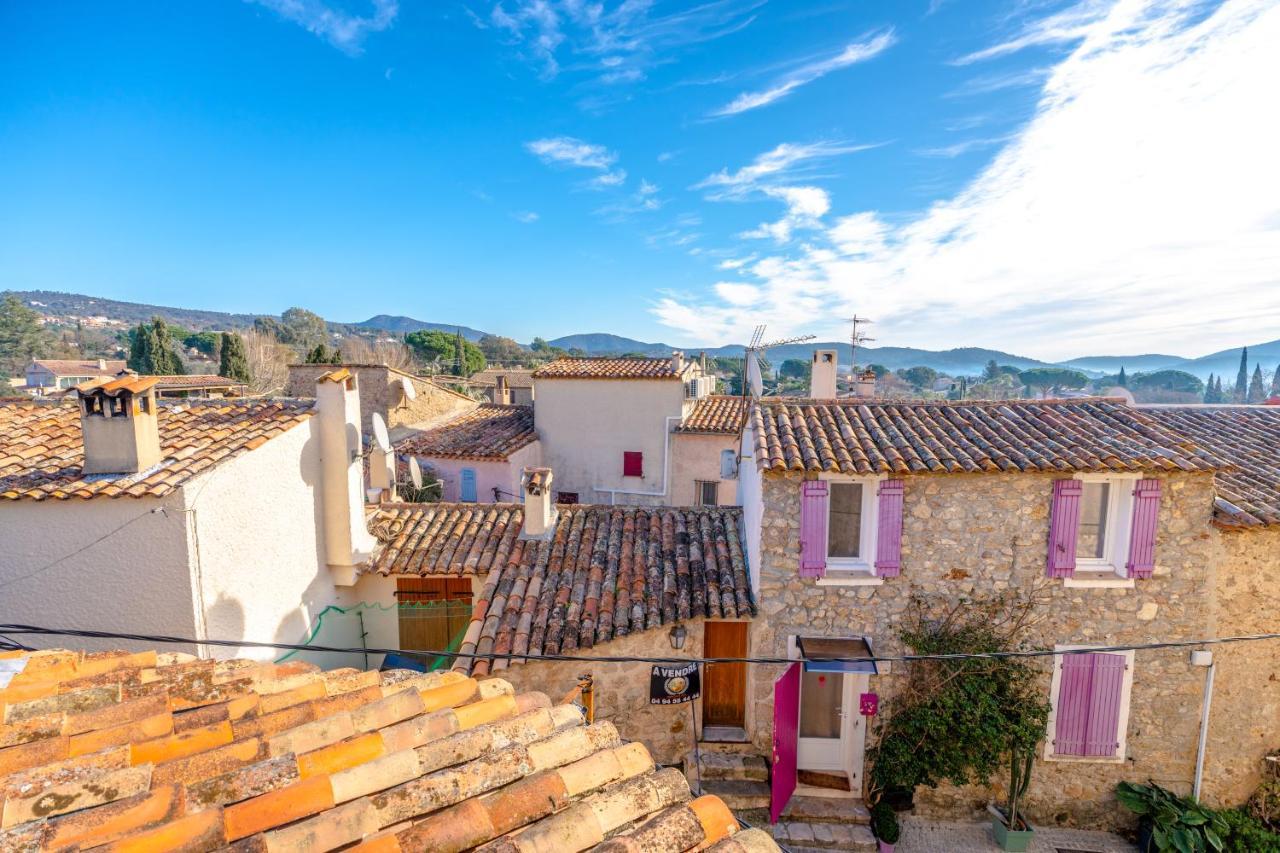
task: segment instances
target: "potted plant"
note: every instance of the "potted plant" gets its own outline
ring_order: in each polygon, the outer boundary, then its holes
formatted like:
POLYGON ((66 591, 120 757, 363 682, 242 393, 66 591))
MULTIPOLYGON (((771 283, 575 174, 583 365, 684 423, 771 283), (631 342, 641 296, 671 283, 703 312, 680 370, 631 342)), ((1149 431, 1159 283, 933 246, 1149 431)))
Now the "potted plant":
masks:
POLYGON ((871 811, 871 830, 877 840, 878 853, 893 853, 894 847, 900 836, 901 829, 895 810, 885 800, 880 800, 873 807, 871 811))
POLYGON ((1027 850, 1034 833, 1033 829, 1019 812, 1019 802, 1026 793, 1035 757, 1035 745, 1013 746, 1009 751, 1010 783, 1006 804, 1003 810, 992 806, 993 820, 993 835, 1002 850, 1020 853, 1027 850))
POLYGON ((1229 825, 1222 815, 1188 797, 1181 797, 1153 783, 1144 785, 1122 782, 1116 788, 1117 799, 1131 811, 1139 816, 1139 850, 1145 853, 1150 851, 1219 851, 1223 849, 1223 839, 1231 833, 1229 825))

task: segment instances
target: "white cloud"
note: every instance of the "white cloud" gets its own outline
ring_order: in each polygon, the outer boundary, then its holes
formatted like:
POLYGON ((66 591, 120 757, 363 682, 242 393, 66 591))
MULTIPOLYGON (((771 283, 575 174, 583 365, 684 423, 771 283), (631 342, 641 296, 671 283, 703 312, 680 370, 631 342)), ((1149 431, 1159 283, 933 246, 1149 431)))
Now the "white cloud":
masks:
POLYGON ((797 89, 833 72, 873 58, 894 44, 896 40, 893 30, 889 29, 857 42, 850 43, 840 53, 825 59, 807 63, 775 80, 768 88, 758 91, 741 93, 730 103, 712 112, 711 116, 720 117, 734 115, 771 104, 787 96, 797 89))
POLYGON ((990 47, 971 53, 956 60, 954 64, 963 65, 1011 54, 1030 47, 1054 44, 1062 44, 1083 39, 1109 14, 1114 0, 1083 0, 1055 14, 1031 20, 1015 35, 990 47))
POLYGON ((714 290, 721 299, 732 305, 747 307, 759 302, 762 296, 760 289, 754 285, 736 282, 721 282, 714 285, 714 290))
POLYGON ((626 181, 627 174, 624 169, 616 169, 616 170, 604 172, 591 180, 589 185, 595 188, 599 188, 614 187, 622 185, 626 181))
POLYGON ((547 163, 602 170, 609 170, 617 160, 617 155, 603 146, 592 144, 572 137, 562 136, 535 140, 525 143, 525 148, 547 163))
POLYGON ((370 0, 371 13, 363 17, 339 9, 324 0, 248 0, 269 9, 282 18, 300 26, 342 51, 353 56, 361 54, 366 37, 371 33, 384 31, 392 25, 398 13, 398 0, 370 0))
MULTIPOLYGON (((801 330, 833 335, 852 311, 875 318, 881 343, 924 346, 986 345, 1045 358, 1065 358, 1088 352, 1207 351, 1273 337, 1280 314, 1280 122, 1273 108, 1275 80, 1280 78, 1280 6, 1270 0, 1226 0, 1211 10, 1179 0, 1116 0, 1099 15, 1092 1, 1073 6, 1075 16, 1028 27, 1027 33, 1051 33, 1079 20, 1078 46, 1051 71, 1031 121, 962 192, 914 215, 855 211, 832 222, 805 244, 756 259, 736 272, 743 282, 758 287, 761 298, 745 307, 713 285, 703 298, 663 294, 652 310, 662 322, 705 340, 742 340, 761 319, 778 335, 801 330)), ((734 186, 733 172, 715 186, 734 186)))
POLYGON ((991 137, 973 138, 948 145, 917 149, 916 153, 927 157, 944 158, 949 159, 961 156, 972 151, 1004 144, 1011 138, 1007 136, 1000 137, 991 137))
POLYGON ((517 211, 511 215, 518 221, 525 224, 531 224, 537 222, 540 218, 538 213, 531 211, 517 211))
POLYGON ((796 178, 803 170, 836 156, 877 147, 873 145, 850 145, 826 142, 803 144, 784 143, 756 157, 752 163, 735 171, 722 169, 697 183, 691 188, 706 190, 708 198, 715 200, 740 199, 761 191, 786 179, 796 178))

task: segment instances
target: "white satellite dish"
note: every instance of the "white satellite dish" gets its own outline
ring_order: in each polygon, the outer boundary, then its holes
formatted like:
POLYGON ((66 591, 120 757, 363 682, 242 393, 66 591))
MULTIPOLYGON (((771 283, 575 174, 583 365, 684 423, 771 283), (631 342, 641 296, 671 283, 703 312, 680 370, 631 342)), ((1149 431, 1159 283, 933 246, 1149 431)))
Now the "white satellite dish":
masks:
POLYGON ((404 400, 411 401, 416 398, 416 390, 411 380, 407 377, 400 377, 400 382, 404 400))
POLYGON ((415 489, 421 489, 423 483, 421 468, 416 457, 410 456, 408 465, 410 477, 415 489))
POLYGON ((372 429, 374 442, 377 448, 384 452, 390 452, 392 447, 390 441, 385 421, 381 415, 376 412, 372 414, 372 429))

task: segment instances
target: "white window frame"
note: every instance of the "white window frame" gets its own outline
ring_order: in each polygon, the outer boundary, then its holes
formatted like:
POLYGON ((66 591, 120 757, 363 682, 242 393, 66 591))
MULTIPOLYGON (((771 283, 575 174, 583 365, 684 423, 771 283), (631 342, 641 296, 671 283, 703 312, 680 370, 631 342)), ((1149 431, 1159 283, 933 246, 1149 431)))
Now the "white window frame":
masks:
POLYGON ((827 506, 828 515, 823 544, 823 554, 828 555, 831 524, 830 510, 831 504, 830 483, 846 483, 859 484, 863 486, 861 521, 859 545, 862 556, 855 558, 834 558, 826 555, 827 580, 833 572, 852 577, 875 577, 875 558, 877 543, 879 502, 877 488, 883 477, 865 477, 825 474, 819 477, 829 483, 827 506))
POLYGON ((1067 579, 1067 586, 1092 585, 1102 581, 1108 586, 1133 586, 1133 581, 1128 575, 1126 564, 1129 555, 1134 501, 1133 493, 1141 474, 1097 474, 1079 473, 1074 478, 1085 483, 1104 483, 1110 486, 1104 540, 1104 557, 1100 559, 1076 555, 1075 577, 1067 579))
MULTIPOLYGON (((1126 651, 1109 651, 1103 653, 1124 655, 1126 663, 1124 679, 1122 684, 1116 736, 1118 744, 1116 756, 1093 756, 1059 755, 1054 753, 1054 741, 1060 694, 1061 666, 1064 655, 1056 653, 1053 659, 1053 671, 1050 695, 1050 711, 1047 723, 1043 758, 1047 761, 1062 762, 1116 764, 1124 763, 1127 756, 1127 728, 1129 719, 1135 660, 1135 651, 1131 649, 1126 651)), ((1073 644, 1055 644, 1055 653, 1070 650, 1100 650, 1108 647, 1073 644)))
POLYGON ((719 506, 719 493, 720 481, 716 480, 705 480, 695 479, 695 503, 699 506, 719 506), (713 490, 713 494, 715 503, 709 504, 704 502, 703 488, 706 486, 711 486, 713 490))

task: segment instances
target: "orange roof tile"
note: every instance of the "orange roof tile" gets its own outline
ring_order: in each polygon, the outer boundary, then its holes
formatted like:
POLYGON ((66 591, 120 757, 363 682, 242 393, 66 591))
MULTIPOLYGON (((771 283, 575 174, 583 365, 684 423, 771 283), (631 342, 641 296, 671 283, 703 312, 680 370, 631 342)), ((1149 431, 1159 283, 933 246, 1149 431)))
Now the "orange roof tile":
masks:
POLYGON ((82 375, 91 374, 114 375, 127 367, 123 360, 105 359, 105 367, 100 367, 97 359, 80 360, 34 359, 33 363, 46 369, 57 375, 82 375))
MULTIPOLYGON (((534 379, 554 378, 559 379, 681 379, 684 373, 678 373, 672 368, 671 360, 666 358, 612 357, 585 358, 563 357, 550 362, 540 367, 532 374, 534 379)), ((686 369, 693 364, 688 361, 686 369)))
POLYGON ((200 472, 248 450, 308 419, 312 414, 311 401, 275 400, 235 401, 204 400, 175 405, 160 404, 157 412, 162 461, 155 469, 136 475, 84 475, 82 438, 78 406, 37 402, 0 402, 0 500, 90 498, 100 496, 163 497, 200 472))
POLYGON ((736 434, 741 426, 743 413, 746 409, 746 400, 740 396, 720 395, 711 395, 698 399, 693 410, 677 429, 678 432, 731 434, 736 434))
POLYGON ((505 459, 512 453, 536 440, 533 407, 490 404, 482 404, 478 408, 460 415, 440 425, 406 438, 396 443, 398 453, 427 457, 485 459, 505 459))
POLYGON ((110 849, 115 850, 214 850, 239 841, 247 849, 333 850, 355 844, 374 850, 466 850, 516 831, 538 849, 585 850, 611 838, 629 849, 672 851, 709 847, 740 831, 723 802, 707 797, 695 799, 678 769, 658 769, 643 744, 623 742, 612 722, 586 723, 579 706, 553 703, 540 691, 517 695, 503 679, 478 680, 455 672, 320 670, 312 664, 198 660, 189 655, 51 650, 5 657, 0 685, 0 850, 110 849), (99 692, 87 711, 72 684, 94 672, 99 692), (87 736, 86 752, 73 749, 74 738, 87 736), (45 698, 28 699, 35 688, 45 689, 45 698))

